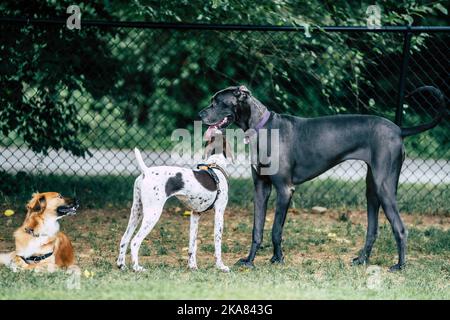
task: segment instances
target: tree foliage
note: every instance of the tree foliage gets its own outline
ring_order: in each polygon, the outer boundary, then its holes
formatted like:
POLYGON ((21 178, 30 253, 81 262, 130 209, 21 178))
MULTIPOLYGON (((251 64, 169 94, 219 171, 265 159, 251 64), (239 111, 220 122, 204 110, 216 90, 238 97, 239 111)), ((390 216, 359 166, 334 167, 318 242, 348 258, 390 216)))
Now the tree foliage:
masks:
MULTIPOLYGON (((86 150, 80 137, 91 129, 81 116, 85 112, 119 111, 120 116, 129 124, 149 125, 152 114, 166 114, 165 120, 151 124, 162 129, 165 135, 175 128, 187 126, 206 103, 213 92, 227 86, 243 82, 253 87, 256 95, 277 111, 315 115, 322 113, 319 106, 326 106, 329 113, 346 112, 367 112, 385 107, 370 96, 370 91, 380 90, 374 86, 389 80, 384 74, 373 77, 378 63, 384 63, 387 56, 396 56, 400 52, 402 39, 399 35, 371 34, 358 35, 343 33, 330 35, 321 31, 317 26, 330 25, 366 25, 365 9, 372 2, 342 1, 327 1, 263 0, 258 2, 230 0, 133 1, 81 1, 82 19, 147 20, 145 21, 261 24, 302 26, 306 23, 312 26, 311 38, 301 33, 251 32, 189 32, 83 27, 77 32, 54 26, 0 26, 2 33, 0 44, 0 82, 3 92, 0 96, 0 129, 5 136, 15 131, 35 151, 46 153, 50 148, 67 150, 76 155, 84 155, 86 150)), ((380 1, 383 25, 413 23, 417 25, 447 14, 442 2, 402 1, 380 1)), ((72 2, 50 0, 35 2, 21 0, 2 2, 0 9, 6 16, 44 18, 67 17, 66 8, 72 2)), ((425 46, 425 36, 414 37, 413 50, 417 51, 425 46)))

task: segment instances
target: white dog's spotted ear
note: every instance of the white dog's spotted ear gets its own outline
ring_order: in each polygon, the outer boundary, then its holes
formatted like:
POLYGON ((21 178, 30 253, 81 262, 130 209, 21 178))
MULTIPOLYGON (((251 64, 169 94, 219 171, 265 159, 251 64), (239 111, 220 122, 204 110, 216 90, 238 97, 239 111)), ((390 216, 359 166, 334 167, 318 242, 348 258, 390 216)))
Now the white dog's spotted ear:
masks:
POLYGON ((242 85, 235 90, 234 94, 238 99, 239 101, 243 101, 249 97, 251 95, 250 91, 246 86, 242 85))

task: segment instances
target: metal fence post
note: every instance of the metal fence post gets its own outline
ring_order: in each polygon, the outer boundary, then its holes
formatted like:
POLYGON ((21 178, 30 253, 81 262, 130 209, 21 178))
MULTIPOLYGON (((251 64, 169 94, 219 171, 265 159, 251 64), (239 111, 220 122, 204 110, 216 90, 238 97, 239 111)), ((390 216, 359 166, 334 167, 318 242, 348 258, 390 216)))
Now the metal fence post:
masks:
POLYGON ((408 68, 408 64, 410 53, 410 48, 412 33, 409 26, 404 35, 403 49, 402 58, 402 63, 400 77, 398 93, 397 106, 395 119, 395 123, 399 126, 403 125, 402 124, 403 114, 403 108, 404 96, 406 77, 408 68))

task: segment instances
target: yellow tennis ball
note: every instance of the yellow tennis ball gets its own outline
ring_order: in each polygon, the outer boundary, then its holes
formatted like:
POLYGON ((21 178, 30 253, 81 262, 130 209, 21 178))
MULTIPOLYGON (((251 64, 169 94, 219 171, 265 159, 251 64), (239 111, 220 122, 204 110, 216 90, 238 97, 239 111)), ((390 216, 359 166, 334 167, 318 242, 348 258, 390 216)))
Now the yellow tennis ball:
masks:
POLYGON ((191 211, 186 210, 185 212, 184 210, 183 216, 190 216, 191 215, 191 211))
POLYGON ((87 278, 89 278, 91 274, 89 274, 91 273, 87 270, 84 271, 84 276, 87 278))
POLYGON ((9 209, 8 209, 4 211, 4 215, 8 217, 14 215, 15 212, 13 210, 9 209))

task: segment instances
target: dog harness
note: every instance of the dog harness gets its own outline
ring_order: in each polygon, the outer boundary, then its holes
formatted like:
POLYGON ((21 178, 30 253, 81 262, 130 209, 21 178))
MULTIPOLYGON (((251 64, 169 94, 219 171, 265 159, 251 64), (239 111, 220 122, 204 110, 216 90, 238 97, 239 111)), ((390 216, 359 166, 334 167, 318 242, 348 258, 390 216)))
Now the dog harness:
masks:
POLYGON ((198 170, 202 170, 207 172, 211 177, 216 185, 217 190, 215 199, 209 207, 203 211, 202 212, 208 211, 209 210, 213 208, 215 203, 216 202, 218 197, 221 192, 219 185, 220 181, 217 175, 214 171, 213 169, 216 169, 220 171, 224 176, 227 181, 228 181, 228 176, 223 168, 222 168, 218 165, 214 163, 210 163, 212 164, 198 164, 197 167, 198 170))
POLYGON ((19 257, 25 262, 25 263, 30 264, 31 262, 36 263, 40 261, 44 260, 48 258, 52 255, 53 255, 53 252, 51 252, 46 254, 38 256, 31 256, 26 258, 22 256, 19 257))

